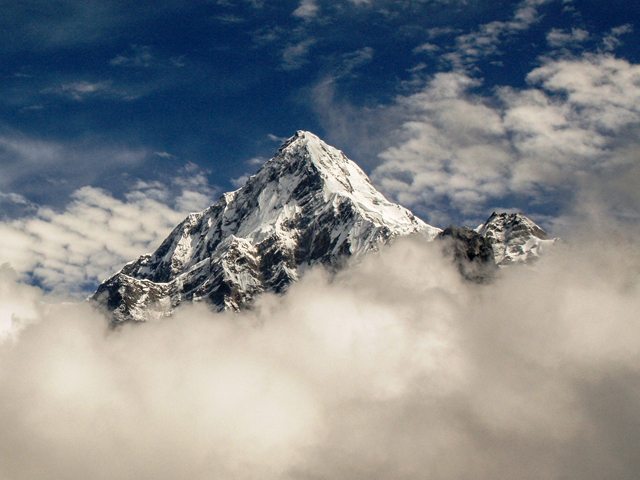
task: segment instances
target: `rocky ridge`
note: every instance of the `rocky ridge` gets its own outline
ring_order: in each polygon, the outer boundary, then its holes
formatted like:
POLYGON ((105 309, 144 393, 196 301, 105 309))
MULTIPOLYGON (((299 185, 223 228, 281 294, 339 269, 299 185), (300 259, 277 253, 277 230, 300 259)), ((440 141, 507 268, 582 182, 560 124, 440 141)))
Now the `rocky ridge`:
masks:
POLYGON ((488 240, 492 247, 494 252, 495 263, 499 266, 504 266, 519 263, 532 263, 538 260, 543 251, 555 242, 543 229, 530 219, 521 213, 499 213, 493 212, 486 222, 477 227, 475 231, 488 240))

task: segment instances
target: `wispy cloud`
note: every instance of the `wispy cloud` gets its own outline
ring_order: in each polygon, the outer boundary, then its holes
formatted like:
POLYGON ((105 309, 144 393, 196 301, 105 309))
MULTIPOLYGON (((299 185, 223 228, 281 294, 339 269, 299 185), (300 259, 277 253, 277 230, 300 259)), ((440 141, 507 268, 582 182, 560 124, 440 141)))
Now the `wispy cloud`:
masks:
POLYGON ((350 75, 359 68, 371 62, 376 51, 371 47, 364 47, 355 51, 346 53, 341 56, 341 60, 342 64, 334 74, 334 76, 339 77, 350 75))
POLYGON ((227 14, 223 15, 218 15, 214 17, 214 19, 222 23, 231 24, 237 24, 246 22, 246 18, 231 14, 227 14))
POLYGON ((630 24, 626 24, 621 26, 613 28, 610 32, 603 37, 603 46, 606 51, 612 51, 614 50, 623 44, 623 42, 620 37, 633 32, 633 26, 630 24))
POLYGON ((95 99, 106 99, 116 101, 134 101, 148 94, 158 88, 164 82, 141 84, 117 84, 110 80, 100 81, 89 81, 84 80, 78 81, 64 82, 45 87, 39 93, 49 95, 54 95, 79 102, 89 101, 95 99))
POLYGON ((299 17, 303 19, 308 21, 316 17, 319 12, 319 8, 315 0, 301 0, 299 6, 293 11, 293 16, 299 17))
POLYGON ((134 67, 148 67, 152 64, 154 57, 151 51, 151 47, 147 46, 133 45, 131 48, 131 52, 127 54, 120 54, 108 62, 113 66, 134 67))
POLYGON ((287 46, 282 53, 282 68, 285 70, 297 70, 309 62, 308 56, 312 46, 316 43, 316 40, 312 38, 308 38, 294 44, 287 46))
POLYGON ((16 131, 8 130, 0 135, 0 188, 7 192, 19 191, 28 196, 50 194, 55 198, 60 193, 55 190, 74 190, 82 185, 91 184, 103 175, 116 169, 127 170, 142 165, 149 157, 149 153, 143 149, 129 149, 118 146, 108 146, 98 139, 93 142, 87 141, 81 143, 67 142, 56 142, 26 135, 16 131))
POLYGON ((280 137, 271 133, 270 133, 266 136, 272 141, 282 143, 286 140, 287 140, 287 137, 280 137))
POLYGON ((240 188, 245 185, 247 181, 249 178, 249 174, 244 174, 239 177, 235 178, 232 178, 230 181, 232 185, 236 188, 240 188))
POLYGON ((168 152, 162 151, 157 151, 153 153, 153 155, 162 158, 175 158, 175 156, 168 152))
POLYGON ((78 82, 65 83, 55 87, 49 87, 43 90, 42 93, 53 93, 68 97, 77 101, 81 101, 91 97, 104 96, 111 96, 114 92, 112 85, 112 82, 98 82, 80 81, 78 82))
MULTIPOLYGON (((260 166, 264 164, 267 160, 263 157, 253 157, 247 161, 248 164, 252 166, 260 166)), ((277 141, 282 142, 287 139, 286 138, 282 139, 281 141, 279 137, 277 141)))
POLYGON ((424 52, 431 53, 440 51, 441 49, 442 48, 437 45, 432 43, 426 43, 421 44, 417 47, 414 48, 412 52, 415 54, 423 53, 424 52))
MULTIPOLYGON (((541 18, 537 8, 552 0, 523 0, 515 6, 513 17, 506 21, 494 21, 481 25, 472 31, 455 37, 455 46, 447 52, 440 57, 454 68, 465 70, 471 68, 478 60, 499 52, 501 43, 505 38, 527 29, 541 18)), ((434 30, 436 36, 450 33, 447 31, 434 30)))

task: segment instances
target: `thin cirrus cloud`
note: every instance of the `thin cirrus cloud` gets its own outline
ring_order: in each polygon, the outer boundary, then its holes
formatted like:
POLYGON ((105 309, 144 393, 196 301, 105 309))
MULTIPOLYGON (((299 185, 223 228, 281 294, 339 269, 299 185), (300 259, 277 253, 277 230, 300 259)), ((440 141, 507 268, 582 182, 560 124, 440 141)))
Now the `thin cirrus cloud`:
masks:
POLYGON ((81 101, 92 97, 109 96, 118 96, 112 85, 112 82, 100 82, 79 81, 75 82, 63 83, 57 86, 44 88, 41 93, 48 94, 56 94, 70 98, 77 101, 81 101))
POLYGON ((19 192, 30 198, 46 195, 52 203, 61 192, 68 192, 96 181, 104 174, 112 172, 114 168, 129 169, 139 167, 149 159, 147 150, 105 145, 98 140, 71 143, 47 140, 13 130, 6 130, 0 137, 0 189, 6 192, 19 192))
POLYGON ((282 57, 281 68, 286 71, 295 70, 299 69, 310 62, 309 58, 309 53, 316 41, 314 38, 307 38, 296 43, 290 45, 285 48, 282 53, 282 57))
POLYGON ((145 68, 150 66, 154 59, 150 46, 145 46, 133 45, 130 53, 126 53, 120 54, 110 60, 109 64, 113 66, 134 67, 141 67, 145 68))
POLYGON ((633 32, 633 27, 630 23, 616 27, 612 28, 610 32, 606 35, 604 37, 602 41, 604 49, 607 51, 613 51, 624 43, 621 37, 629 34, 633 32))
POLYGON ((310 20, 314 18, 319 12, 319 8, 315 0, 301 0, 300 5, 293 11, 292 15, 301 18, 305 20, 310 20))
POLYGON ((454 45, 448 51, 440 56, 441 60, 449 64, 455 69, 471 69, 476 62, 481 59, 499 52, 501 42, 510 36, 528 29, 540 19, 539 7, 552 1, 550 0, 522 0, 516 7, 512 18, 507 21, 494 21, 481 25, 472 32, 456 36, 454 45))

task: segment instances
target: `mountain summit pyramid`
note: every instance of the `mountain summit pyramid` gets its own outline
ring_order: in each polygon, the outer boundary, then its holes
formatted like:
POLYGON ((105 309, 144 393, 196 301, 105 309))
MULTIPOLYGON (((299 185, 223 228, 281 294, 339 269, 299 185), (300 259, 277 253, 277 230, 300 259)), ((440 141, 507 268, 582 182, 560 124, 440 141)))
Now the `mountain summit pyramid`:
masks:
POLYGON ((298 277, 303 269, 318 263, 337 269, 349 257, 356 257, 373 250, 399 236, 418 234, 431 241, 441 230, 424 223, 403 207, 388 201, 372 185, 365 173, 340 151, 328 145, 310 132, 299 131, 282 145, 275 156, 270 160, 238 190, 225 194, 213 205, 202 212, 191 214, 175 228, 154 253, 143 255, 101 284, 92 298, 113 312, 114 322, 141 321, 168 315, 179 304, 185 301, 206 301, 218 310, 246 308, 257 294, 266 291, 281 293, 298 277))

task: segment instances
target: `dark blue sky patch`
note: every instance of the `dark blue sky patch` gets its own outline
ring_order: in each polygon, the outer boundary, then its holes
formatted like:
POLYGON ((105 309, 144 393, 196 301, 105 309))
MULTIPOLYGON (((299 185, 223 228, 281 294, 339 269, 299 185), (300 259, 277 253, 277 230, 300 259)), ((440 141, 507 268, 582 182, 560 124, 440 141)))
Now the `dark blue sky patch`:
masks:
POLYGON ((20 138, 61 149, 60 159, 25 160, 24 175, 17 175, 10 165, 23 155, 38 155, 24 147, 0 155, 2 192, 20 194, 37 203, 64 205, 67 194, 86 183, 117 192, 119 175, 154 176, 193 161, 210 172, 210 182, 230 190, 231 180, 255 169, 252 158, 270 158, 279 144, 268 136, 287 137, 299 129, 309 129, 334 143, 370 171, 383 162, 379 156, 402 137, 403 125, 415 120, 402 102, 425 89, 439 73, 457 72, 477 82, 466 88, 463 95, 474 95, 487 105, 498 105, 494 93, 501 88, 528 89, 527 74, 551 59, 578 58, 588 54, 611 54, 637 63, 638 48, 634 14, 623 0, 602 3, 589 0, 535 2, 433 1, 314 1, 139 2, 126 7, 118 0, 97 4, 68 0, 54 3, 34 0, 9 5, 0 23, 0 59, 4 67, 0 82, 0 113, 7 143, 20 138), (135 160, 122 161, 122 151, 128 151, 135 160), (153 152, 166 152, 166 157, 153 156, 153 152))

